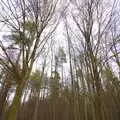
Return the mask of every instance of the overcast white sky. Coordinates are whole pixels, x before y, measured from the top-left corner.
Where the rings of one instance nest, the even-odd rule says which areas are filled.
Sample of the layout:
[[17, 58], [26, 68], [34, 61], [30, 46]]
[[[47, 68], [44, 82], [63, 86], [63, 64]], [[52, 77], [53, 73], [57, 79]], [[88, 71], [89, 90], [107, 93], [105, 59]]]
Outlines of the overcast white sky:
[[[60, 22], [60, 23], [57, 28], [55, 33], [55, 37], [54, 37], [56, 42], [55, 45], [56, 43], [55, 49], [57, 49], [59, 45], [60, 46], [62, 46], [60, 47], [64, 46], [62, 47], [67, 48], [67, 44], [67, 42], [65, 36], [64, 29], [65, 31], [64, 25], [64, 21], [62, 21], [62, 18]], [[2, 24], [0, 24], [0, 40], [2, 39], [2, 35], [10, 34], [7, 32], [9, 30]], [[58, 11], [62, 11], [62, 7], [68, 5], [69, 0], [62, 0], [58, 3], [59, 5]], [[68, 17], [68, 21], [73, 31], [76, 32], [77, 30], [74, 23], [73, 22], [71, 17]], [[66, 73], [68, 70], [69, 72], [69, 65], [68, 63], [64, 63], [65, 68], [65, 72], [66, 70], [65, 74], [68, 74]], [[112, 3], [115, 1], [113, 0], [105, 0], [103, 1], [107, 2], [108, 7], [111, 5], [108, 3]], [[74, 9], [74, 6], [70, 4], [69, 9], [70, 11], [71, 9], [73, 13]], [[119, 11], [120, 7], [120, 3], [116, 6], [116, 10]], [[38, 62], [33, 66], [36, 67], [34, 66], [38, 67], [38, 64], [41, 64], [40, 62], [38, 63]], [[116, 70], [115, 66], [112, 62], [114, 70], [116, 71]], [[96, 28], [97, 30], [96, 24], [94, 28], [95, 30], [93, 31], [97, 31]], [[2, 8], [0, 8], [0, 12], [2, 12]], [[68, 50], [66, 49], [66, 51], [64, 52], [68, 53]], [[96, 42], [95, 40], [94, 43]], [[6, 1], [8, 0], [4, 0]], [[0, 1], [1, 3], [1, 0]], [[72, 0], [71, 1], [72, 3]], [[74, 0], [73, 1], [74, 3]], [[77, 33], [76, 34], [77, 36]], [[67, 59], [68, 61], [68, 58]]]

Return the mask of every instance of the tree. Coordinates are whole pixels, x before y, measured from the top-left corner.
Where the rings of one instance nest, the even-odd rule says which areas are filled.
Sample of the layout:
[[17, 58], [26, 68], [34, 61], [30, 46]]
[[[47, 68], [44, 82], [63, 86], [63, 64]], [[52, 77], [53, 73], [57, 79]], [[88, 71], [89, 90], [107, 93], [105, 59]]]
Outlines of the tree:
[[[3, 12], [1, 14], [1, 19], [5, 25], [9, 27], [10, 31], [12, 31], [12, 41], [11, 39], [9, 40], [13, 47], [14, 49], [16, 45], [18, 51], [15, 57], [17, 57], [14, 62], [12, 59], [12, 56], [8, 55], [8, 54], [7, 50], [3, 41], [1, 41], [0, 47], [2, 51], [1, 55], [4, 56], [0, 58], [0, 64], [4, 66], [9, 72], [11, 72], [17, 83], [16, 91], [15, 96], [8, 112], [8, 120], [16, 120], [17, 116], [17, 111], [20, 105], [22, 96], [23, 90], [29, 79], [30, 74], [32, 70], [32, 68], [38, 54], [40, 54], [42, 47], [46, 42], [47, 39], [52, 33], [55, 29], [56, 24], [55, 23], [53, 29], [51, 29], [47, 35], [42, 39], [44, 37], [41, 37], [44, 31], [48, 26], [52, 19], [54, 14], [57, 2], [56, 0], [43, 1], [35, 0], [37, 1], [32, 0], [28, 1], [30, 0], [24, 1], [26, 0], [19, 1], [13, 0], [15, 1], [8, 0], [7, 2], [1, 1], [1, 7], [3, 8]], [[5, 15], [4, 13], [6, 13], [6, 17]], [[17, 43], [17, 45], [14, 44]]]
[[2, 83], [0, 87], [0, 119], [3, 119], [6, 111], [6, 109], [8, 106], [7, 105], [8, 101], [7, 97], [8, 99], [8, 93], [13, 83], [12, 82], [14, 81], [12, 77], [11, 78], [11, 74], [7, 71], [6, 71], [3, 69], [1, 73], [2, 77], [1, 75], [1, 81]]
[[39, 97], [40, 91], [40, 90], [42, 87], [43, 82], [42, 79], [42, 74], [41, 76], [42, 73], [38, 70], [34, 71], [36, 72], [32, 72], [32, 75], [31, 73], [29, 80], [30, 78], [31, 89], [32, 90], [31, 93], [32, 94], [34, 95], [32, 96]]
[[[71, 15], [75, 24], [76, 24], [77, 28], [82, 39], [81, 38], [84, 50], [86, 59], [85, 61], [91, 76], [93, 81], [93, 84], [95, 84], [95, 93], [97, 94], [96, 101], [96, 108], [98, 108], [96, 114], [97, 112], [96, 119], [99, 120], [103, 120], [105, 119], [104, 116], [102, 99], [102, 95], [103, 89], [101, 81], [100, 72], [99, 70], [100, 68], [98, 60], [100, 55], [101, 55], [99, 50], [102, 43], [103, 41], [104, 43], [104, 37], [109, 30], [112, 23], [113, 17], [113, 11], [115, 3], [115, 1], [112, 6], [112, 11], [110, 7], [109, 12], [105, 9], [105, 5], [104, 1], [89, 0], [85, 1], [79, 1], [75, 0], [70, 2], [74, 5], [77, 12], [71, 11]], [[97, 31], [95, 35], [94, 29], [95, 23], [97, 26]], [[107, 14], [108, 15], [106, 19], [105, 20], [103, 16]], [[107, 11], [103, 12], [103, 9]], [[96, 44], [95, 42], [96, 40]], [[98, 116], [100, 117], [97, 117]]]
[[53, 71], [50, 79], [50, 95], [51, 93], [50, 97], [54, 100], [58, 98], [59, 96], [60, 82], [59, 84], [60, 78], [59, 74], [56, 70], [54, 73]]

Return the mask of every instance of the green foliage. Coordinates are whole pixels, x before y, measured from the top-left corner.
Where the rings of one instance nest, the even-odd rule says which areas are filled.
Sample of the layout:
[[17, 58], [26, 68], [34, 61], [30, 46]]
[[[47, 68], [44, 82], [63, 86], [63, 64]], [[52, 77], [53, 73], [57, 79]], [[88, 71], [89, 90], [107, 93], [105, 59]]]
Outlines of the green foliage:
[[60, 62], [66, 62], [66, 55], [64, 50], [63, 47], [59, 47], [58, 56]]
[[50, 97], [53, 98], [57, 98], [59, 95], [59, 83], [60, 77], [58, 72], [52, 72], [52, 74], [50, 80], [50, 95], [51, 93]]
[[39, 70], [34, 71], [36, 72], [32, 72], [32, 74], [31, 74], [29, 79], [30, 79], [32, 87], [36, 89], [39, 89], [40, 88], [42, 84], [41, 73]]
[[24, 31], [23, 33], [22, 30], [17, 30], [19, 31], [15, 30], [17, 31], [12, 31], [12, 34], [10, 35], [4, 35], [5, 40], [6, 38], [14, 41], [14, 44], [21, 45], [21, 44], [28, 45], [34, 40], [34, 38], [37, 28], [37, 24], [36, 26], [35, 22], [30, 21], [26, 21], [23, 25]]
[[30, 40], [23, 34], [23, 33], [19, 31], [20, 32], [15, 31], [17, 32], [12, 32], [12, 39], [14, 42], [14, 44], [18, 45], [22, 44], [26, 45], [28, 43], [26, 42]]
[[114, 75], [111, 69], [110, 70], [110, 66], [109, 68], [107, 67], [106, 67], [103, 73], [104, 73], [105, 77], [109, 78], [107, 79], [111, 79], [115, 76]]
[[27, 21], [27, 23], [26, 21], [24, 25], [23, 25], [25, 29], [26, 30], [30, 32], [31, 33], [35, 33], [37, 29], [37, 27], [36, 23], [31, 21]]
[[41, 72], [38, 70], [37, 69], [34, 73], [33, 71], [30, 77], [30, 80], [37, 81], [39, 81], [41, 78]]

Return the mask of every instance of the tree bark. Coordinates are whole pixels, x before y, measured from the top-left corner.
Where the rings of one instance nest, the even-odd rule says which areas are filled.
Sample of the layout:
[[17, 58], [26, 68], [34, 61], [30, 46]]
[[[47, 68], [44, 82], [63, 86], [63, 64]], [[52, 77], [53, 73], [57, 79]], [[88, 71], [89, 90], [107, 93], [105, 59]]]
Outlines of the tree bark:
[[23, 82], [17, 86], [16, 91], [12, 104], [9, 109], [8, 112], [7, 116], [7, 120], [16, 120], [17, 118], [17, 113], [21, 103], [21, 99], [24, 87], [25, 83], [26, 82]]

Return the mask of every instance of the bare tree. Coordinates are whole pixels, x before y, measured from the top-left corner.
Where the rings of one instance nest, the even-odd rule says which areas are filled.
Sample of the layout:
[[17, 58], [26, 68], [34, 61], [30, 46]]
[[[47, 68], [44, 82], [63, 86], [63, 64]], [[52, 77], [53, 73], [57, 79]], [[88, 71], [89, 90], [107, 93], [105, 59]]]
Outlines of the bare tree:
[[[12, 33], [12, 34], [9, 40], [12, 45], [7, 46], [15, 49], [15, 46], [18, 51], [18, 52], [14, 61], [13, 61], [11, 56], [9, 55], [6, 47], [4, 42], [1, 39], [1, 42], [0, 47], [2, 52], [1, 55], [4, 56], [0, 58], [0, 62], [11, 74], [14, 77], [17, 84], [15, 96], [8, 112], [8, 120], [16, 120], [17, 116], [17, 111], [20, 105], [22, 96], [23, 90], [28, 81], [29, 76], [31, 72], [33, 65], [41, 50], [44, 45], [49, 37], [55, 29], [56, 28], [56, 24], [51, 22], [51, 20], [53, 20], [54, 15], [56, 6], [57, 4], [57, 0], [44, 0], [46, 1], [40, 0], [35, 0], [37, 1], [31, 0], [26, 0], [28, 1], [23, 0], [19, 1], [15, 0], [13, 1], [10, 0], [6, 1], [2, 1], [1, 0], [0, 5], [2, 9], [4, 11], [0, 13], [0, 21], [3, 22], [6, 26]], [[47, 34], [45, 34], [44, 30], [47, 30]], [[49, 27], [52, 26], [52, 29]], [[57, 19], [56, 17], [54, 20]]]
[[[100, 76], [100, 63], [99, 61], [101, 57], [100, 48], [101, 50], [101, 44], [105, 44], [105, 40], [104, 38], [108, 33], [109, 29], [110, 30], [112, 23], [113, 25], [114, 17], [115, 17], [114, 10], [116, 3], [116, 1], [112, 3], [111, 7], [108, 7], [108, 9], [106, 9], [106, 5], [105, 1], [100, 0], [100, 1], [93, 0], [89, 0], [83, 1], [75, 0], [77, 1], [70, 1], [73, 6], [74, 6], [74, 10], [71, 13], [71, 15], [75, 24], [76, 24], [79, 33], [82, 39], [82, 42], [85, 55], [85, 63], [87, 68], [88, 68], [87, 70], [90, 75], [93, 82], [94, 90], [94, 91], [97, 95], [95, 99], [96, 99], [96, 105], [94, 106], [96, 109], [96, 119], [100, 120], [104, 120], [104, 112], [102, 98], [103, 88], [102, 84], [102, 80]], [[110, 42], [109, 40], [108, 42]], [[87, 115], [86, 116], [87, 118]]]

